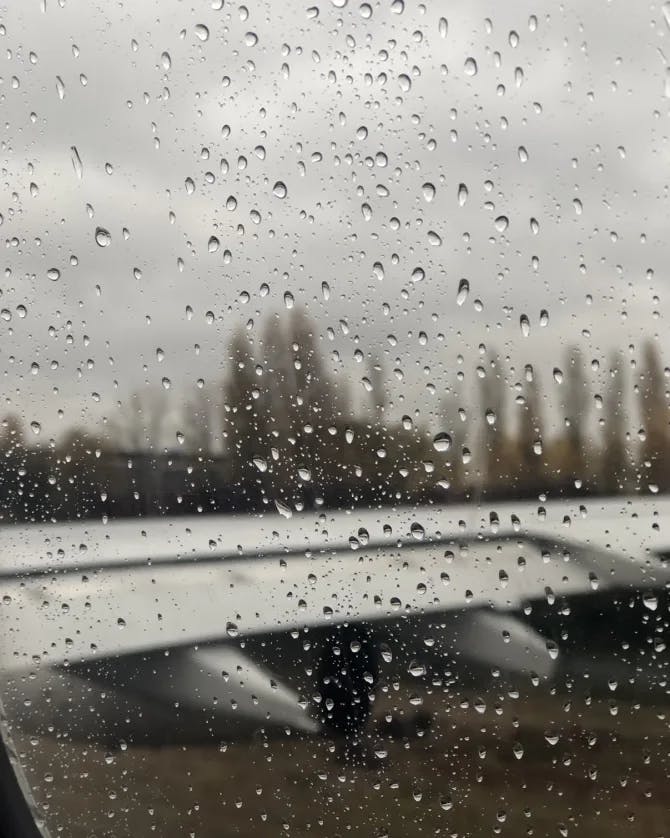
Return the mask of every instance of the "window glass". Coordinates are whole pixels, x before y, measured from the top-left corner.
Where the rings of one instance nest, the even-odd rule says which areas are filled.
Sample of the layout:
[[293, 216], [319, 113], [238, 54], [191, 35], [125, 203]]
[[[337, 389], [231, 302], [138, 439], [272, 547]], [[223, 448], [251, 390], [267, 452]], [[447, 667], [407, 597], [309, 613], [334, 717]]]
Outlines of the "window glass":
[[664, 834], [669, 824], [664, 795], [668, 768], [668, 632], [670, 441], [666, 261], [670, 4], [529, 3], [326, 0], [282, 3], [32, 0], [3, 4], [0, 91], [3, 119], [0, 230], [4, 253], [0, 300], [4, 399], [0, 414], [0, 732], [41, 828], [50, 835], [537, 835]]

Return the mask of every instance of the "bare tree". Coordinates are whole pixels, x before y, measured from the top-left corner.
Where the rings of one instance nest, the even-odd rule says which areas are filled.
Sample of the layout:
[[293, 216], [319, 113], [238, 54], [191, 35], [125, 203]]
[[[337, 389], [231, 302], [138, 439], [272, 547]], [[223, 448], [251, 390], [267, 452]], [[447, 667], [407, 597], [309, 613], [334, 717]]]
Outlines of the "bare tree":
[[505, 404], [506, 390], [502, 362], [496, 352], [488, 351], [483, 368], [483, 375], [480, 380], [481, 407], [483, 411], [483, 449], [486, 458], [485, 473], [485, 485], [487, 489], [495, 489], [504, 477], [506, 472], [505, 444], [506, 440], [506, 421]]
[[610, 378], [605, 396], [604, 415], [604, 444], [601, 457], [601, 490], [607, 493], [615, 493], [626, 488], [627, 480], [627, 456], [625, 436], [625, 427], [626, 415], [624, 402], [625, 386], [623, 357], [621, 352], [613, 352], [608, 366]]
[[543, 449], [544, 441], [544, 430], [539, 379], [538, 375], [529, 364], [526, 375], [525, 397], [520, 419], [518, 439], [519, 449], [520, 483], [528, 490], [536, 491], [541, 489], [546, 480]]
[[567, 429], [566, 436], [566, 442], [567, 462], [563, 464], [563, 470], [573, 477], [583, 479], [588, 466], [586, 449], [588, 420], [590, 401], [590, 391], [585, 372], [583, 357], [579, 347], [572, 347], [567, 350], [564, 377], [566, 390], [564, 402]]
[[670, 456], [668, 434], [668, 398], [665, 388], [661, 362], [657, 349], [653, 343], [647, 342], [644, 348], [642, 371], [639, 387], [640, 399], [640, 410], [643, 422], [644, 438], [641, 454], [643, 473], [648, 484], [663, 490], [670, 485], [670, 476], [667, 471], [670, 464]]
[[387, 384], [383, 362], [379, 359], [374, 359], [371, 363], [369, 377], [372, 415], [376, 424], [380, 425], [384, 424], [387, 404], [387, 396], [386, 392]]
[[232, 482], [243, 488], [256, 480], [257, 471], [253, 461], [260, 462], [264, 457], [264, 435], [263, 418], [259, 410], [257, 376], [255, 370], [256, 362], [252, 345], [248, 336], [241, 329], [233, 336], [228, 353], [229, 369], [224, 385], [223, 424], [225, 441], [230, 461]]
[[116, 447], [124, 451], [136, 452], [158, 450], [164, 441], [163, 437], [168, 403], [167, 392], [163, 389], [154, 388], [146, 391], [135, 391], [126, 402], [119, 402], [117, 414], [109, 422], [111, 440]]

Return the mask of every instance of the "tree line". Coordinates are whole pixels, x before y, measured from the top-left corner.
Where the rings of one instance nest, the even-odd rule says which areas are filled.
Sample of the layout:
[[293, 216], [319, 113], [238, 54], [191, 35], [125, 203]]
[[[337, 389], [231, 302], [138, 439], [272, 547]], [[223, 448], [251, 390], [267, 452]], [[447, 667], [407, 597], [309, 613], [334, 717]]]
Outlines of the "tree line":
[[[606, 363], [607, 384], [595, 392], [583, 353], [576, 347], [567, 348], [562, 369], [553, 369], [553, 385], [560, 390], [562, 415], [557, 417], [537, 372], [527, 363], [520, 381], [510, 384], [509, 363], [491, 349], [482, 351], [475, 373], [476, 387], [465, 388], [461, 378], [436, 402], [439, 406], [428, 418], [417, 410], [403, 415], [391, 402], [384, 362], [369, 357], [361, 378], [364, 404], [353, 405], [350, 376], [329, 368], [319, 344], [322, 336], [304, 312], [295, 309], [268, 321], [260, 336], [242, 327], [228, 345], [225, 374], [217, 400], [203, 387], [191, 398], [177, 396], [182, 416], [174, 444], [165, 445], [164, 424], [168, 395], [163, 391], [134, 393], [102, 429], [71, 429], [60, 441], [29, 442], [29, 432], [17, 416], [6, 417], [0, 428], [0, 514], [4, 522], [194, 512], [237, 512], [277, 508], [285, 516], [304, 508], [343, 508], [487, 499], [667, 491], [670, 487], [670, 439], [667, 374], [655, 343], [645, 343], [637, 363], [615, 351]], [[630, 427], [632, 411], [639, 419], [639, 428]]]

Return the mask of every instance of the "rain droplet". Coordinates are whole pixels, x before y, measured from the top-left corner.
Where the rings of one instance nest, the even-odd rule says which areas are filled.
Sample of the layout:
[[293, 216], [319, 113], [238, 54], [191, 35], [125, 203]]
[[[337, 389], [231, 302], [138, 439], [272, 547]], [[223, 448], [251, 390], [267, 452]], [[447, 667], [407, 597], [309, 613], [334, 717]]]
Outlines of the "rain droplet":
[[51, 281], [56, 281], [60, 278], [61, 274], [59, 269], [55, 268], [51, 268], [47, 270], [47, 276]]
[[292, 518], [293, 514], [292, 509], [288, 505], [281, 501], [275, 498], [275, 504], [276, 508], [280, 515], [287, 519]]
[[448, 33], [448, 22], [446, 18], [440, 17], [438, 24], [438, 29], [439, 33], [442, 38], [446, 38]]
[[509, 224], [509, 220], [507, 216], [502, 215], [495, 218], [494, 224], [498, 232], [505, 232]]
[[460, 207], [464, 206], [468, 198], [469, 193], [467, 188], [464, 183], [460, 183], [458, 189], [458, 202]]
[[71, 157], [74, 170], [78, 179], [81, 180], [83, 177], [83, 166], [76, 146], [71, 146]]
[[203, 24], [197, 24], [195, 27], [195, 33], [199, 40], [203, 42], [208, 40], [210, 35], [208, 27]]
[[447, 452], [451, 448], [452, 442], [451, 436], [445, 432], [441, 432], [436, 435], [433, 440], [433, 446], [435, 450], [441, 453]]
[[577, 198], [573, 199], [573, 204], [575, 211], [577, 215], [581, 215], [583, 211], [583, 206], [581, 200]]
[[56, 76], [56, 86], [59, 99], [62, 100], [64, 99], [65, 91], [65, 86], [60, 76]]
[[163, 68], [167, 71], [169, 71], [171, 67], [171, 58], [168, 52], [164, 51], [161, 55], [161, 61]]
[[442, 240], [439, 234], [432, 230], [428, 232], [428, 239], [429, 243], [433, 246], [438, 246], [442, 245]]
[[462, 306], [465, 302], [468, 296], [470, 288], [468, 279], [461, 279], [459, 283], [456, 301], [459, 306]]
[[30, 423], [30, 427], [32, 431], [35, 435], [39, 435], [41, 431], [41, 427], [40, 423], [36, 421], [33, 421]]
[[417, 283], [421, 281], [425, 278], [425, 271], [420, 267], [418, 267], [413, 270], [411, 277], [412, 282]]
[[372, 210], [369, 204], [363, 202], [361, 209], [362, 214], [365, 221], [370, 221], [372, 217]]
[[530, 324], [527, 315], [523, 314], [520, 317], [520, 326], [523, 337], [528, 337], [530, 333]]
[[218, 251], [220, 244], [218, 238], [214, 236], [210, 236], [208, 243], [208, 252], [211, 253]]
[[95, 231], [95, 240], [99, 247], [107, 247], [111, 242], [111, 235], [106, 229], [101, 227], [97, 227]]
[[464, 63], [464, 70], [465, 74], [472, 77], [476, 75], [478, 70], [477, 63], [475, 59], [469, 56]]
[[281, 199], [285, 198], [287, 195], [287, 188], [285, 184], [281, 181], [277, 181], [274, 185], [272, 191], [274, 196]]
[[258, 37], [256, 33], [251, 31], [245, 32], [244, 41], [246, 46], [251, 47], [257, 45], [258, 41]]
[[657, 610], [658, 604], [658, 597], [654, 593], [650, 592], [645, 592], [642, 597], [643, 603], [646, 608], [653, 611]]
[[425, 529], [419, 522], [415, 522], [411, 524], [410, 530], [412, 537], [418, 540], [423, 540], [425, 537]]
[[422, 189], [424, 199], [429, 203], [434, 199], [436, 192], [435, 186], [431, 182], [427, 182], [423, 184]]

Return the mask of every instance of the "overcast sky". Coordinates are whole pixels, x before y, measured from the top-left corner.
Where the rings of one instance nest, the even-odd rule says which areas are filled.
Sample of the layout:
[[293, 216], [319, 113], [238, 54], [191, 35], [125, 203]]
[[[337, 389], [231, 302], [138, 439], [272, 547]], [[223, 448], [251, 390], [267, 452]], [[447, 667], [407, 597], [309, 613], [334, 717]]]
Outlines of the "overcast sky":
[[[551, 371], [562, 364], [566, 346], [576, 344], [606, 368], [609, 351], [620, 346], [634, 360], [644, 337], [655, 337], [670, 361], [666, 298], [668, 254], [668, 113], [670, 86], [670, 10], [625, 0], [577, 2], [357, 2], [165, 2], [92, 3], [87, 0], [13, 0], [4, 4], [2, 96], [2, 236], [5, 241], [0, 352], [5, 413], [16, 412], [51, 436], [74, 424], [93, 426], [137, 389], [159, 389], [168, 377], [176, 404], [195, 392], [198, 378], [216, 393], [226, 367], [226, 346], [233, 329], [252, 320], [258, 333], [265, 317], [284, 309], [286, 292], [316, 320], [323, 347], [358, 399], [366, 397], [360, 380], [369, 370], [354, 360], [354, 350], [385, 361], [395, 413], [414, 412], [435, 426], [439, 400], [462, 368], [469, 388], [482, 344], [509, 357], [510, 385], [522, 379], [523, 364], [532, 363], [557, 404], [561, 397]], [[465, 278], [471, 291], [459, 306], [456, 292]], [[110, 233], [107, 247], [96, 244], [97, 227]], [[522, 314], [531, 324], [527, 337], [519, 327]]]

